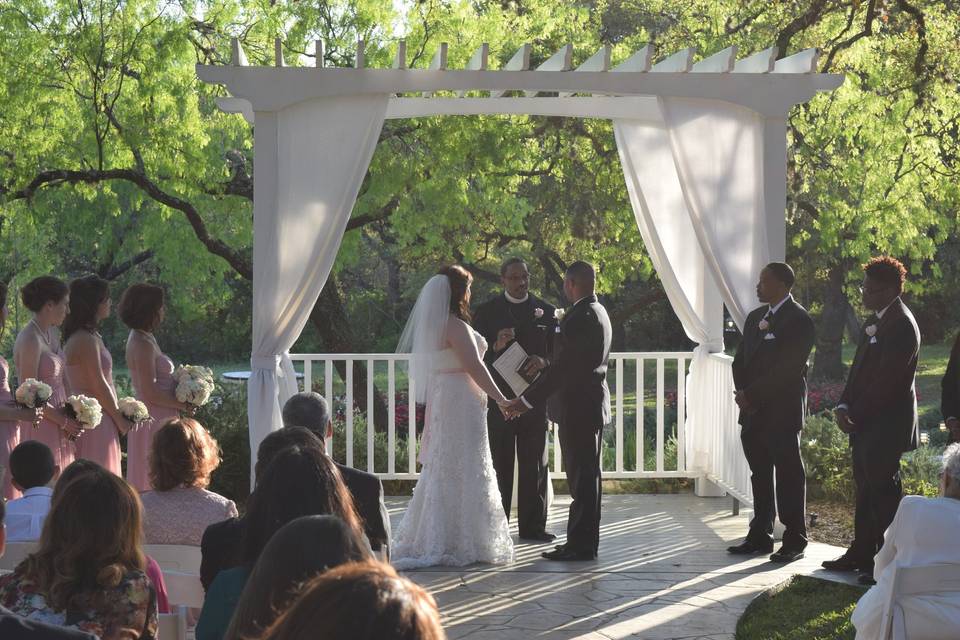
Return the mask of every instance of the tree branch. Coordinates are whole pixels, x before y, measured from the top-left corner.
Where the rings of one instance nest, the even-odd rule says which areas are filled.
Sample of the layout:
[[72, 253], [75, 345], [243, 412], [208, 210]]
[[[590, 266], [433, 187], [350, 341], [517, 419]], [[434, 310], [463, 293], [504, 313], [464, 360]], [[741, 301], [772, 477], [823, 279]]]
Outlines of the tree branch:
[[838, 43], [832, 47], [825, 60], [821, 73], [827, 73], [831, 67], [835, 56], [841, 51], [851, 46], [859, 40], [873, 34], [873, 24], [876, 17], [876, 0], [869, 0], [866, 10], [865, 23], [864, 29], [845, 40]]

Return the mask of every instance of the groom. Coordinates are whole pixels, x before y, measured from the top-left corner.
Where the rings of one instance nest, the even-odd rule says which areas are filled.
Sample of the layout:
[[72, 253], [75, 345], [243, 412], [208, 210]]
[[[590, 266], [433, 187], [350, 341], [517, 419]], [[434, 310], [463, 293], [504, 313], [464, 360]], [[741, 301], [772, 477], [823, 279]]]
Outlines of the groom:
[[551, 397], [551, 416], [558, 424], [560, 442], [572, 500], [569, 512], [566, 544], [541, 555], [550, 560], [594, 560], [598, 554], [601, 499], [601, 478], [600, 459], [602, 428], [610, 422], [611, 410], [606, 375], [612, 336], [611, 325], [605, 308], [599, 303], [595, 294], [595, 270], [588, 262], [576, 261], [565, 270], [564, 295], [573, 305], [562, 318], [554, 344], [554, 358], [539, 364], [545, 367], [540, 378], [506, 408], [509, 415], [518, 415], [538, 406], [544, 406]]

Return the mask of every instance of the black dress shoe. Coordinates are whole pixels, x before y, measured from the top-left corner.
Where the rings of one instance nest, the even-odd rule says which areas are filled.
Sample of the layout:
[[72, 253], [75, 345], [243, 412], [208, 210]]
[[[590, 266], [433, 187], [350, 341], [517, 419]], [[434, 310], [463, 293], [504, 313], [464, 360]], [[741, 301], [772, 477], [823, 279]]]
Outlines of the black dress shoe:
[[857, 580], [858, 584], [867, 586], [871, 586], [876, 585], [876, 581], [873, 576], [872, 572], [861, 571], [859, 575]]
[[864, 563], [848, 554], [845, 554], [834, 560], [827, 560], [822, 563], [823, 568], [833, 571], [858, 571], [864, 568]]
[[763, 553], [769, 553], [773, 551], [773, 543], [759, 543], [749, 540], [747, 540], [739, 545], [731, 546], [727, 548], [728, 553], [736, 555], [751, 555]]
[[549, 560], [562, 561], [585, 561], [596, 560], [596, 554], [586, 551], [579, 551], [565, 548], [541, 553], [542, 557]]
[[804, 552], [803, 548], [795, 548], [781, 547], [778, 551], [772, 554], [769, 558], [771, 562], [778, 563], [788, 563], [804, 558]]
[[534, 534], [520, 534], [519, 538], [523, 540], [548, 543], [555, 540], [557, 536], [551, 533], [544, 531], [533, 533]]

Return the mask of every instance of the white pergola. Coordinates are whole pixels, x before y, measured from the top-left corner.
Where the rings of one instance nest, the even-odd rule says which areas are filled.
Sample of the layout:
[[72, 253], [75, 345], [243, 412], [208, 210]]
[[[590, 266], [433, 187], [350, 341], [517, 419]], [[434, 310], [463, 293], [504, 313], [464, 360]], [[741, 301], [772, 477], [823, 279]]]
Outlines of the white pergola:
[[749, 484], [731, 478], [711, 459], [717, 429], [737, 416], [729, 389], [729, 361], [709, 356], [723, 351], [723, 304], [741, 328], [747, 312], [755, 305], [754, 283], [762, 265], [785, 257], [786, 119], [792, 106], [841, 85], [843, 75], [815, 73], [819, 53], [811, 49], [777, 60], [775, 47], [738, 59], [735, 46], [695, 62], [693, 49], [685, 49], [654, 63], [650, 44], [611, 68], [611, 49], [607, 45], [574, 68], [572, 46], [567, 44], [535, 69], [530, 69], [531, 46], [525, 43], [500, 70], [488, 69], [489, 48], [482, 44], [463, 70], [447, 69], [447, 44], [441, 44], [426, 69], [407, 68], [405, 42], [399, 42], [392, 69], [366, 68], [363, 41], [358, 42], [354, 68], [323, 68], [323, 43], [316, 42], [316, 67], [285, 67], [280, 39], [275, 42], [275, 66], [249, 66], [238, 41], [234, 39], [231, 66], [197, 65], [197, 75], [205, 82], [224, 86], [231, 96], [217, 99], [221, 110], [242, 114], [255, 128], [252, 373], [248, 387], [250, 439], [253, 455], [263, 437], [281, 425], [279, 405], [297, 389], [288, 351], [299, 336], [330, 271], [385, 119], [446, 115], [517, 114], [612, 119], [626, 185], [642, 237], [669, 298], [689, 337], [699, 345], [691, 363], [687, 394], [687, 464], [749, 501]]

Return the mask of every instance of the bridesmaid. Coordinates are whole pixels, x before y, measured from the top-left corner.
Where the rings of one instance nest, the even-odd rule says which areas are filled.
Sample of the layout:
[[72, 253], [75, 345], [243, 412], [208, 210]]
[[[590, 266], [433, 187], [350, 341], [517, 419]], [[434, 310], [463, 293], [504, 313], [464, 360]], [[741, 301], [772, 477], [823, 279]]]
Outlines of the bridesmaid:
[[127, 481], [140, 492], [152, 490], [149, 474], [149, 457], [154, 435], [168, 420], [180, 418], [180, 413], [192, 414], [190, 405], [176, 401], [175, 392], [176, 383], [173, 379], [174, 362], [161, 351], [154, 334], [165, 318], [164, 293], [161, 287], [145, 283], [131, 285], [124, 293], [118, 307], [118, 314], [123, 322], [131, 329], [126, 346], [126, 360], [135, 393], [138, 399], [146, 405], [152, 420], [141, 425], [127, 436]]
[[81, 394], [96, 398], [102, 407], [104, 417], [97, 428], [83, 432], [76, 442], [77, 457], [94, 461], [118, 476], [122, 475], [119, 436], [127, 433], [134, 426], [119, 412], [112, 374], [112, 359], [98, 331], [99, 323], [110, 315], [111, 305], [108, 282], [95, 275], [90, 275], [73, 280], [70, 284], [69, 312], [64, 323], [64, 347], [67, 387], [70, 394]]
[[33, 313], [31, 320], [22, 328], [13, 347], [18, 380], [23, 381], [32, 377], [52, 387], [52, 394], [44, 411], [43, 419], [36, 428], [29, 422], [20, 422], [20, 441], [36, 440], [45, 443], [52, 451], [55, 463], [62, 470], [74, 460], [75, 448], [72, 439], [80, 432], [77, 423], [67, 417], [62, 408], [66, 397], [63, 375], [63, 364], [58, 327], [63, 323], [69, 303], [69, 293], [66, 283], [52, 276], [42, 276], [31, 281], [21, 289], [21, 298], [25, 307]]
[[[17, 406], [9, 385], [8, 375], [9, 367], [6, 360], [0, 355], [0, 471], [3, 475], [2, 480], [2, 498], [9, 501], [20, 497], [20, 492], [12, 485], [8, 462], [10, 454], [20, 441], [20, 427], [17, 421], [25, 421], [25, 428], [30, 429], [33, 422], [43, 418], [43, 409], [24, 409]], [[6, 284], [0, 283], [0, 339], [2, 337], [8, 314], [6, 303], [8, 290]]]

